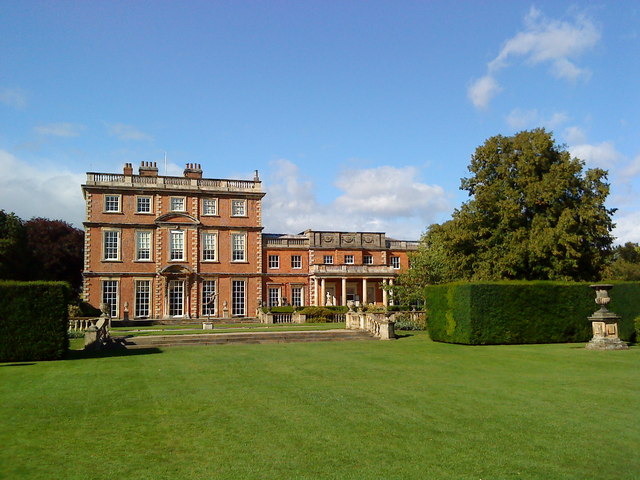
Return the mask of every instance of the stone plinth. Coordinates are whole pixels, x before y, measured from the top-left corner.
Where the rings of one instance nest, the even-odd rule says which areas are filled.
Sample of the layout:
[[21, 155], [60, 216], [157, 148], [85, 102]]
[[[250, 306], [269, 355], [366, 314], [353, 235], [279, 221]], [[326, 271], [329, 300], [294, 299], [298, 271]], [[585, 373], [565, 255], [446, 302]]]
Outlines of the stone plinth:
[[596, 291], [596, 297], [595, 302], [602, 307], [587, 319], [592, 323], [593, 336], [589, 343], [586, 345], [586, 349], [595, 350], [619, 350], [628, 349], [628, 345], [618, 337], [618, 322], [621, 317], [610, 311], [606, 307], [610, 301], [608, 291], [614, 287], [610, 284], [599, 284], [590, 286]]

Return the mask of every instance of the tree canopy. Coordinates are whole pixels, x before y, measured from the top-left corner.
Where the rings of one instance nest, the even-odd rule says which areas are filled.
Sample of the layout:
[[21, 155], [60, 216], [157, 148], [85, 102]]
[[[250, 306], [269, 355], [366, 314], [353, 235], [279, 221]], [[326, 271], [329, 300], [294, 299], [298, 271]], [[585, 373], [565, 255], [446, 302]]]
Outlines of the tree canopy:
[[[596, 280], [600, 277], [611, 253], [613, 239], [611, 232], [614, 226], [611, 216], [615, 211], [604, 206], [609, 190], [606, 171], [598, 168], [584, 170], [584, 162], [571, 156], [564, 148], [555, 144], [552, 134], [541, 128], [508, 136], [493, 136], [476, 149], [468, 168], [470, 176], [461, 180], [461, 189], [466, 190], [471, 198], [452, 214], [452, 219], [442, 224], [431, 225], [423, 236], [420, 248], [411, 261], [416, 270], [409, 275], [421, 277], [425, 283], [441, 283], [456, 280], [499, 280], [503, 279], [550, 280]], [[400, 281], [406, 285], [409, 277]]]
[[79, 290], [82, 283], [84, 232], [63, 221], [40, 218], [33, 218], [25, 223], [13, 213], [6, 213], [0, 209], [0, 278], [16, 280], [56, 280], [69, 282], [74, 289]]

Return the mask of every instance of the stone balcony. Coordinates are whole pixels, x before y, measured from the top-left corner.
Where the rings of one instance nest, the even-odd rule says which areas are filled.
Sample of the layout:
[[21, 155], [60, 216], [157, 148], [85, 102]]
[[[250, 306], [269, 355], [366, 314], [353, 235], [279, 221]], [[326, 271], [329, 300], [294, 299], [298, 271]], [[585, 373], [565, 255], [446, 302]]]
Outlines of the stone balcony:
[[395, 276], [399, 271], [391, 266], [381, 265], [311, 265], [310, 272], [312, 275], [325, 276], [349, 276], [353, 275], [364, 276]]
[[131, 188], [139, 188], [165, 190], [196, 190], [216, 192], [225, 192], [262, 193], [260, 181], [247, 180], [214, 179], [194, 178], [163, 176], [151, 176], [131, 175], [88, 172], [85, 187]]

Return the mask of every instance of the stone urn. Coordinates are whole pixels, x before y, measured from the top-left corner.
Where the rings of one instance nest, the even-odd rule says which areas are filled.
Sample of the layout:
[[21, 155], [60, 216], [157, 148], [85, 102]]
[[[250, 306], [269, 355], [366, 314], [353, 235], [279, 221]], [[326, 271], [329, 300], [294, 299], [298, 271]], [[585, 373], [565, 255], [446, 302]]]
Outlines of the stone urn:
[[593, 337], [586, 346], [587, 349], [596, 350], [615, 350], [628, 349], [627, 344], [620, 339], [618, 335], [618, 322], [621, 317], [608, 310], [607, 306], [610, 302], [609, 290], [613, 289], [613, 284], [596, 284], [590, 286], [596, 293], [595, 303], [601, 307], [588, 318], [592, 325]]

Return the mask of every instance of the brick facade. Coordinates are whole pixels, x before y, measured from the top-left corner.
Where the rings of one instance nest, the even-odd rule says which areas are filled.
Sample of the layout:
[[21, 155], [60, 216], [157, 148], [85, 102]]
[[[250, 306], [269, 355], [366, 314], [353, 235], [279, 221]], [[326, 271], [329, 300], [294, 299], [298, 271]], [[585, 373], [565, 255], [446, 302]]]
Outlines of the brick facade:
[[95, 306], [108, 302], [114, 318], [177, 318], [254, 316], [258, 306], [290, 304], [311, 305], [341, 305], [350, 300], [383, 304], [391, 301], [382, 287], [408, 266], [408, 251], [415, 249], [416, 243], [390, 240], [383, 233], [365, 232], [321, 232], [309, 230], [297, 235], [262, 234], [261, 202], [264, 195], [257, 172], [253, 180], [204, 179], [199, 164], [188, 164], [182, 177], [159, 176], [156, 165], [144, 161], [135, 176], [131, 164], [126, 164], [123, 174], [87, 173], [87, 183], [82, 186], [86, 204], [84, 290], [84, 299]]

